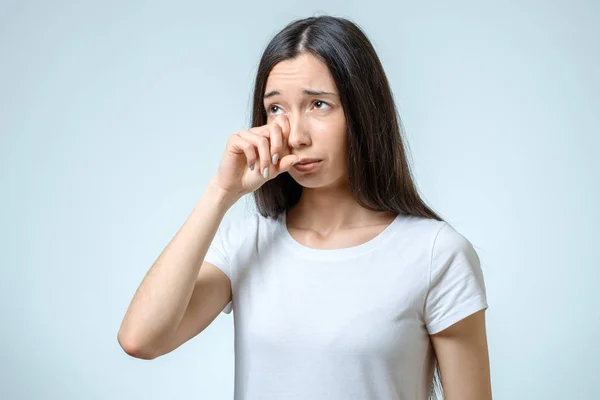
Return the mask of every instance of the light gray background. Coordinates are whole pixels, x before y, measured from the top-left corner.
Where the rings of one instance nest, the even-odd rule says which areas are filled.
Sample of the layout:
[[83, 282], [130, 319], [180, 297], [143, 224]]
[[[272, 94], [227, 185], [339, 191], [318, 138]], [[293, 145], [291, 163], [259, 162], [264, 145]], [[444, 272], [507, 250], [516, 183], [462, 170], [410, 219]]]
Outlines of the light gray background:
[[[0, 153], [1, 160], [0, 399], [232, 399], [233, 389], [233, 318], [222, 314], [207, 330], [172, 353], [149, 362], [131, 358], [118, 345], [117, 332], [128, 303], [147, 270], [189, 214], [217, 166], [228, 136], [248, 126], [252, 82], [262, 49], [276, 32], [293, 19], [326, 13], [351, 18], [365, 30], [382, 59], [407, 132], [416, 180], [425, 199], [474, 244], [481, 258], [489, 294], [488, 329], [494, 399], [599, 399], [597, 386], [599, 325], [600, 205], [599, 117], [600, 7], [597, 1], [509, 1], [493, 5], [478, 1], [433, 2], [347, 1], [163, 2], [4, 1], [0, 6]], [[251, 203], [240, 201], [226, 216], [231, 219], [252, 211]]]

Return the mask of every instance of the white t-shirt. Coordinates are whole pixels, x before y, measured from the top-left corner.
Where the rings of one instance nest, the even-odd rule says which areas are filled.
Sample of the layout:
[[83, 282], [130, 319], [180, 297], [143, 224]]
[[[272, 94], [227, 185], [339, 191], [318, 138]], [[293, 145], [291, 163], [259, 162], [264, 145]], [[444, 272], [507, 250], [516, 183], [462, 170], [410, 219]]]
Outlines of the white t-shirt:
[[234, 312], [235, 348], [235, 400], [426, 400], [429, 395], [435, 366], [433, 349], [429, 337], [479, 310], [487, 308], [486, 292], [479, 258], [470, 242], [446, 222], [411, 216], [399, 216], [380, 234], [364, 244], [343, 249], [314, 249], [298, 243], [287, 230], [285, 213], [278, 218], [266, 218], [256, 214], [236, 220], [223, 220], [204, 260], [220, 268], [231, 280], [233, 297], [223, 312]]

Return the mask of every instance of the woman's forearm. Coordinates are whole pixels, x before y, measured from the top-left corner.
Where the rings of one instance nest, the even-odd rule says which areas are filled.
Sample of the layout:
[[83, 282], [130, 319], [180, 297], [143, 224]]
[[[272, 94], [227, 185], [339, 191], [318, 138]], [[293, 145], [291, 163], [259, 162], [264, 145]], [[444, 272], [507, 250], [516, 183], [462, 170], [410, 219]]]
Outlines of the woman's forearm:
[[149, 270], [138, 288], [127, 310], [118, 334], [118, 340], [121, 346], [129, 352], [150, 352], [161, 345], [177, 328], [186, 311], [202, 263], [219, 226], [227, 211], [237, 200], [219, 188], [211, 181], [186, 221], [161, 253]]

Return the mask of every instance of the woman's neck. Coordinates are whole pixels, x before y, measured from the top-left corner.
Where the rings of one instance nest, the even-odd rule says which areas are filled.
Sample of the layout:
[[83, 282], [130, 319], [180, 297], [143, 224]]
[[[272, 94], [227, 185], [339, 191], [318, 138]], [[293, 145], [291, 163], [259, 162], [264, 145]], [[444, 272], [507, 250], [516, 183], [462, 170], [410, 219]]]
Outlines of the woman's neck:
[[388, 223], [395, 217], [394, 213], [371, 211], [361, 206], [353, 197], [348, 189], [316, 188], [304, 188], [299, 202], [287, 213], [286, 218], [290, 227], [328, 233], [343, 229]]

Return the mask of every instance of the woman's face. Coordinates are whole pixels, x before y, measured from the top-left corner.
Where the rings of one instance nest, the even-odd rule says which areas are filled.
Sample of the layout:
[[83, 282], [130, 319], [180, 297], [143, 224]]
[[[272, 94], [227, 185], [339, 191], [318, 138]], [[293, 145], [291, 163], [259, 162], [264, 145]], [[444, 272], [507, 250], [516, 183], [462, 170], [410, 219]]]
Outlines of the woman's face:
[[290, 129], [288, 144], [290, 152], [301, 157], [314, 158], [322, 161], [313, 165], [311, 171], [300, 171], [301, 166], [291, 168], [289, 174], [302, 186], [312, 188], [344, 184], [347, 178], [346, 145], [347, 134], [345, 117], [336, 86], [326, 65], [309, 53], [304, 53], [293, 59], [280, 62], [273, 67], [267, 79], [264, 102], [268, 123], [283, 113], [289, 121]]

